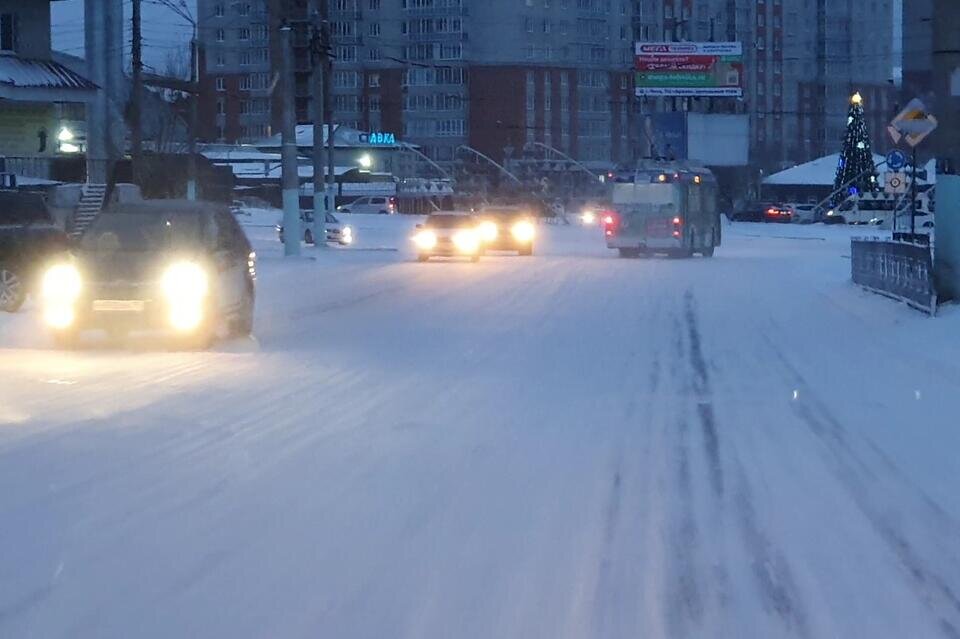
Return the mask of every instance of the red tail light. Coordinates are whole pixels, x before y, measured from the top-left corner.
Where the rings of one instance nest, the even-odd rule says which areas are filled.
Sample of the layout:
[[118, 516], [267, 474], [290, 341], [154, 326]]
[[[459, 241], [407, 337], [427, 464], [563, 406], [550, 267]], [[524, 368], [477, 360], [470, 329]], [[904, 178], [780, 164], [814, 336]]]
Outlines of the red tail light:
[[672, 234], [674, 238], [680, 238], [682, 234], [682, 230], [681, 232], [683, 222], [681, 217], [678, 216], [673, 218], [672, 222], [673, 224], [673, 232]]
[[620, 224], [620, 219], [618, 214], [616, 211], [608, 210], [601, 213], [601, 218], [606, 236], [611, 236], [616, 233]]

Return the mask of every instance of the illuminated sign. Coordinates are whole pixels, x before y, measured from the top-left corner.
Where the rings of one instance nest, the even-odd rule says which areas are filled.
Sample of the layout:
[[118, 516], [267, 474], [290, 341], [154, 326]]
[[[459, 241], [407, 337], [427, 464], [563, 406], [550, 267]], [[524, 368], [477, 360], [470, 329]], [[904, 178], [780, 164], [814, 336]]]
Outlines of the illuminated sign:
[[683, 42], [671, 43], [636, 43], [636, 96], [691, 96], [742, 97], [743, 69], [743, 54], [741, 42], [709, 42], [705, 43]]
[[361, 134], [360, 139], [361, 143], [373, 145], [397, 145], [396, 134], [384, 132], [372, 132], [368, 134]]

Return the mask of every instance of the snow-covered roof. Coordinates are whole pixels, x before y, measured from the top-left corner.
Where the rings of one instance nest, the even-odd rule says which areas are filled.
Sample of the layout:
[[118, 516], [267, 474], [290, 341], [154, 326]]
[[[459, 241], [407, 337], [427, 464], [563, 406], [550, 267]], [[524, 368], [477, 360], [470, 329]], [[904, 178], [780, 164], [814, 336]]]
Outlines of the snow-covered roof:
[[[229, 167], [238, 179], [252, 180], [256, 179], [265, 180], [279, 180], [282, 175], [282, 163], [278, 161], [260, 162], [214, 162], [215, 164]], [[314, 178], [313, 166], [300, 164], [298, 168], [298, 177], [303, 178]], [[356, 167], [335, 167], [335, 175], [340, 176]]]
[[274, 161], [278, 162], [282, 159], [279, 153], [267, 153], [252, 147], [235, 147], [224, 149], [205, 149], [200, 152], [206, 158], [214, 162], [240, 162], [244, 161], [253, 162]]
[[43, 60], [29, 59], [16, 56], [4, 55], [0, 57], [0, 83], [15, 87], [91, 90], [98, 88], [95, 84], [78, 74], [58, 63], [50, 60]]
[[[762, 182], [766, 185], [815, 186], [833, 186], [840, 154], [832, 154], [785, 170], [766, 177]], [[928, 173], [928, 182], [935, 182], [936, 160], [930, 160], [924, 167], [917, 167], [921, 170], [926, 169]], [[886, 168], [884, 155], [874, 154], [873, 159], [878, 168], [881, 183]], [[918, 184], [923, 180], [918, 180]]]
[[[840, 154], [832, 154], [785, 170], [766, 177], [762, 182], [766, 185], [799, 185], [822, 186], [832, 186], [835, 180]], [[874, 153], [874, 162], [878, 164], [884, 161], [884, 156]]]

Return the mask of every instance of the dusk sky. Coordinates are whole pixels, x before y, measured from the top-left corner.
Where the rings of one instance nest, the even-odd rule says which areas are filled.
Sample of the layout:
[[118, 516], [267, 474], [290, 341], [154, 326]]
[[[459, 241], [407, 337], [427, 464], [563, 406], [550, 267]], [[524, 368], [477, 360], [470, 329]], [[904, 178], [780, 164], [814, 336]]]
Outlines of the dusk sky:
[[[170, 10], [148, 1], [143, 3], [144, 62], [159, 71], [164, 69], [167, 58], [170, 53], [188, 47], [191, 32], [191, 28], [185, 21]], [[83, 13], [84, 0], [65, 0], [51, 3], [53, 44], [55, 49], [79, 56], [84, 55]], [[130, 1], [124, 1], [126, 54], [129, 57], [130, 23]], [[195, 15], [195, 0], [189, 0], [191, 13]]]

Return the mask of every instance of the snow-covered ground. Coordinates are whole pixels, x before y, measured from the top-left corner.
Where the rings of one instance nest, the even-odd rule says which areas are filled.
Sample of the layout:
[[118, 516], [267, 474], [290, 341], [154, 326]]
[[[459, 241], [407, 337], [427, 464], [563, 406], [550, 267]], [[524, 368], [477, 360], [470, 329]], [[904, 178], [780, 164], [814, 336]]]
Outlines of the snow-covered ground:
[[726, 227], [725, 245], [713, 260], [619, 260], [605, 250], [598, 229], [544, 227], [537, 257], [495, 256], [473, 263], [413, 263], [408, 241], [416, 218], [344, 216], [358, 231], [356, 249], [306, 250], [300, 260], [283, 260], [269, 211], [246, 220], [261, 257], [256, 341], [225, 344], [208, 353], [168, 353], [149, 344], [55, 352], [37, 327], [36, 308], [0, 320], [0, 637], [618, 638], [623, 637], [960, 637], [960, 339], [960, 313], [950, 308], [933, 320], [849, 284], [849, 237], [863, 229], [745, 224]]

